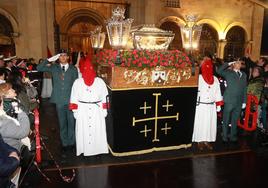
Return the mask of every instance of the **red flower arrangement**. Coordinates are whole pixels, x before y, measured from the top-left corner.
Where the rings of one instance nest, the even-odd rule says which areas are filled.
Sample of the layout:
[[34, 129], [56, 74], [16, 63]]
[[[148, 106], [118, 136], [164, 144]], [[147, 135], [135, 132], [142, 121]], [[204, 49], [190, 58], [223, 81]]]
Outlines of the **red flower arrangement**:
[[[170, 67], [183, 68], [187, 66], [191, 66], [191, 63], [189, 57], [184, 53], [178, 50], [172, 50], [168, 51], [160, 50], [155, 51], [143, 50], [129, 50], [119, 51], [111, 49], [102, 49], [97, 52], [95, 58], [96, 63], [101, 64], [106, 64], [111, 66], [134, 67], [142, 67], [140, 68], [149, 67], [161, 66]], [[116, 64], [117, 58], [118, 54], [120, 58], [120, 64]]]

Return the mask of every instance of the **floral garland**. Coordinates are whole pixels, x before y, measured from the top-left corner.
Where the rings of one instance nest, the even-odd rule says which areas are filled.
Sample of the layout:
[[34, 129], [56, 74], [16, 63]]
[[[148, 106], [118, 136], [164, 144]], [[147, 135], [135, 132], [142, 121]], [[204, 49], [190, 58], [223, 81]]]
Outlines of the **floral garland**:
[[[138, 67], [142, 68], [149, 67], [154, 67], [159, 66], [170, 67], [183, 68], [187, 66], [191, 66], [191, 63], [189, 57], [184, 53], [178, 50], [168, 50], [170, 51], [164, 50], [149, 51], [147, 50], [129, 50], [119, 51], [111, 49], [104, 49], [97, 51], [95, 58], [95, 62], [99, 64], [105, 64], [114, 67], [114, 66], [129, 67]], [[120, 64], [116, 64], [118, 54], [120, 58]]]

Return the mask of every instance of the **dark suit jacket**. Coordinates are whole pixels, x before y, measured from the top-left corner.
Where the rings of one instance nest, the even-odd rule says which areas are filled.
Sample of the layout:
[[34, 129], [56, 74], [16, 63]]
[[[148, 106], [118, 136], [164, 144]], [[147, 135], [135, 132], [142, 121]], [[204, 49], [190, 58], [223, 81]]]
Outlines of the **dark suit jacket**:
[[50, 102], [62, 105], [69, 104], [70, 96], [73, 83], [78, 77], [78, 73], [77, 68], [70, 64], [69, 63], [69, 67], [65, 73], [62, 72], [61, 67], [58, 63], [48, 66], [48, 62], [49, 61], [45, 60], [37, 66], [37, 70], [43, 72], [51, 72], [52, 76], [53, 84], [53, 88], [50, 100]]
[[1, 135], [0, 136], [0, 183], [3, 177], [4, 178], [5, 178], [11, 175], [16, 169], [19, 165], [19, 161], [13, 157], [8, 157], [11, 152], [16, 152], [18, 153], [16, 149], [10, 146], [4, 142]]
[[230, 103], [238, 105], [242, 105], [242, 103], [246, 103], [247, 93], [247, 77], [245, 73], [241, 71], [242, 75], [240, 78], [234, 70], [227, 69], [228, 67], [228, 63], [226, 63], [221, 66], [220, 66], [218, 70], [217, 69], [218, 74], [225, 78], [225, 79], [227, 83], [227, 88], [226, 88], [223, 96], [225, 104], [226, 103]]

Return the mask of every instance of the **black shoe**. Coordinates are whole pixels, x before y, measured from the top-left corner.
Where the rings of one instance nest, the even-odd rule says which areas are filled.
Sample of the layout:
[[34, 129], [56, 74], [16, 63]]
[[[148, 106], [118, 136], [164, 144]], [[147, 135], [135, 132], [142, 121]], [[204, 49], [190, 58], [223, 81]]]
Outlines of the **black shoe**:
[[61, 148], [63, 153], [66, 153], [68, 150], [69, 149], [68, 146], [62, 146], [62, 148]]
[[62, 146], [61, 151], [61, 157], [63, 158], [67, 158], [68, 147], [66, 146]]
[[227, 141], [222, 141], [222, 146], [228, 146], [229, 144], [229, 142]]
[[63, 158], [67, 158], [66, 152], [65, 152], [61, 154], [62, 159]]
[[235, 138], [230, 138], [230, 141], [233, 143], [237, 143], [238, 141], [237, 137], [233, 137]]
[[74, 149], [76, 149], [75, 145], [72, 145], [68, 146], [68, 151], [73, 152], [71, 153], [75, 153], [76, 150]]
[[238, 140], [231, 140], [229, 141], [233, 144], [238, 144]]
[[222, 138], [222, 143], [226, 144], [227, 142], [228, 144], [228, 139], [224, 138]]

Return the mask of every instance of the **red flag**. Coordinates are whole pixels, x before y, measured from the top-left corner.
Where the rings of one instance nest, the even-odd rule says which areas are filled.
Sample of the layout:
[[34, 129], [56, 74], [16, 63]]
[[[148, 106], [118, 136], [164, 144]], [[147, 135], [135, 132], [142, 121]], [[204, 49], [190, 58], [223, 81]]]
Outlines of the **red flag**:
[[48, 45], [47, 48], [47, 58], [53, 57], [52, 56], [52, 55], [50, 51]]

